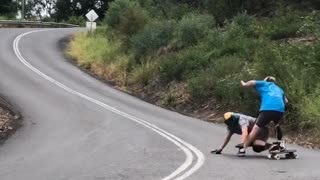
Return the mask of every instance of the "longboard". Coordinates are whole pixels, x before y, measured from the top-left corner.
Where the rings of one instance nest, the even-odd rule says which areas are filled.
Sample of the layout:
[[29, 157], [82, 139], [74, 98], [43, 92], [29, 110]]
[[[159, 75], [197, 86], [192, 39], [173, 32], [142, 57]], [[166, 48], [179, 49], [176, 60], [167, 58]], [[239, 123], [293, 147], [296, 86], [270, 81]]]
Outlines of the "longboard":
[[[281, 159], [281, 155], [284, 154], [286, 159], [297, 159], [298, 157], [297, 153], [296, 155], [297, 150], [284, 150], [286, 151], [278, 152], [268, 152], [268, 159], [280, 160]], [[239, 151], [241, 147], [242, 149], [242, 146], [236, 145], [235, 147], [239, 149]], [[246, 155], [240, 155], [238, 154], [239, 157], [242, 157]]]
[[278, 152], [269, 152], [268, 157], [270, 159], [280, 160], [281, 159], [281, 155], [284, 154], [286, 159], [297, 159], [298, 157], [298, 155], [294, 152], [297, 152], [297, 150], [284, 150], [286, 151]]

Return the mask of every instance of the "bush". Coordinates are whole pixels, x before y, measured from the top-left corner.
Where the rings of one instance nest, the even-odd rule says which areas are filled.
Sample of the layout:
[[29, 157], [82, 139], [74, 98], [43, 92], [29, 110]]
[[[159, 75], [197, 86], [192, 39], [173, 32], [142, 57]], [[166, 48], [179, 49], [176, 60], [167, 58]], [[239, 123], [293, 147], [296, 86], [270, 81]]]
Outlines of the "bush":
[[83, 17], [79, 16], [71, 16], [71, 18], [70, 16], [66, 22], [65, 20], [65, 23], [77, 25], [82, 26], [86, 26], [86, 21]]
[[188, 78], [188, 76], [192, 76], [192, 74], [196, 74], [203, 69], [204, 69], [208, 66], [210, 62], [207, 56], [207, 51], [200, 46], [196, 46], [198, 47], [193, 47], [185, 49], [182, 51], [173, 55], [171, 55], [167, 58], [161, 61], [161, 76], [165, 81], [177, 80], [179, 81]]
[[142, 32], [139, 33], [131, 38], [132, 45], [136, 52], [139, 56], [158, 49], [160, 47], [168, 45], [168, 44], [171, 40], [173, 36], [173, 30], [174, 30], [172, 22], [164, 21], [162, 22], [157, 22], [146, 25]]
[[238, 102], [240, 99], [240, 94], [239, 83], [243, 74], [247, 72], [242, 70], [244, 66], [244, 61], [234, 56], [229, 56], [213, 61], [208, 69], [200, 73], [195, 75], [188, 83], [188, 88], [193, 98], [202, 100], [211, 97], [213, 97], [220, 101], [223, 101], [225, 104]]
[[106, 24], [111, 27], [117, 30], [121, 33], [129, 37], [137, 33], [141, 30], [142, 30], [144, 26], [148, 21], [149, 17], [147, 11], [142, 8], [137, 2], [129, 0], [117, 0], [109, 4], [111, 5], [110, 6], [107, 12], [105, 19]]
[[319, 110], [320, 104], [320, 84], [318, 84], [318, 85], [314, 93], [313, 93], [309, 96], [302, 97], [302, 103], [301, 103], [299, 108], [300, 112], [300, 120], [303, 120], [299, 122], [300, 128], [300, 129], [311, 128], [320, 128], [320, 114]]
[[184, 71], [184, 65], [182, 60], [178, 58], [177, 54], [170, 54], [161, 58], [160, 65], [160, 69], [161, 79], [167, 82], [169, 82], [172, 80], [178, 80], [178, 81], [182, 80], [182, 75]]
[[199, 103], [200, 101], [200, 103], [204, 101], [209, 98], [213, 97], [213, 92], [215, 87], [214, 85], [217, 80], [217, 79], [212, 73], [210, 70], [208, 70], [201, 72], [199, 75], [192, 78], [188, 81], [188, 85], [187, 88], [191, 95], [194, 102]]
[[277, 16], [274, 17], [258, 23], [257, 33], [267, 37], [271, 39], [271, 40], [275, 40], [287, 38], [290, 38], [299, 36], [298, 32], [300, 32], [301, 28], [304, 24], [303, 19], [297, 14], [292, 13], [288, 13], [288, 14]]
[[255, 18], [252, 16], [247, 15], [249, 14], [244, 13], [236, 16], [232, 19], [232, 23], [228, 25], [231, 26], [236, 30], [241, 31], [245, 36], [250, 37], [256, 37], [255, 31], [255, 27], [257, 22]]
[[176, 32], [178, 40], [181, 44], [183, 46], [187, 46], [196, 44], [198, 42], [204, 38], [208, 34], [209, 30], [215, 26], [215, 22], [213, 17], [209, 15], [191, 14], [187, 15], [185, 15], [178, 24]]
[[207, 37], [207, 42], [206, 42], [208, 49], [209, 53], [209, 57], [214, 59], [219, 58], [225, 56], [233, 55], [237, 55], [243, 58], [245, 58], [249, 61], [251, 61], [252, 57], [256, 51], [261, 45], [265, 43], [266, 42], [262, 39], [257, 39], [249, 37], [246, 36], [246, 34], [241, 27], [233, 23], [231, 23], [226, 27], [224, 32], [214, 31], [211, 32]]
[[142, 63], [141, 65], [134, 67], [131, 73], [131, 75], [129, 79], [130, 83], [138, 84], [141, 85], [146, 86], [151, 79], [156, 75], [159, 70], [159, 66], [157, 62], [153, 61], [147, 61], [146, 63]]

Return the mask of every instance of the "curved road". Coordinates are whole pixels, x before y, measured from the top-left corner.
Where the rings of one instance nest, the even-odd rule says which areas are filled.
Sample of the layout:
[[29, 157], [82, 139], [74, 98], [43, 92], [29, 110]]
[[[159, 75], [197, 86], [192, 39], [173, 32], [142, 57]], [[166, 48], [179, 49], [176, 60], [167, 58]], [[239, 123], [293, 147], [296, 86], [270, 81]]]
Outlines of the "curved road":
[[82, 29], [55, 29], [46, 31], [31, 29], [0, 29], [0, 92], [12, 103], [17, 107], [24, 117], [23, 126], [8, 140], [0, 148], [0, 180], [71, 180], [148, 179], [243, 179], [247, 180], [254, 179], [320, 179], [320, 173], [317, 169], [320, 161], [320, 152], [305, 149], [294, 145], [288, 147], [298, 149], [300, 158], [296, 160], [287, 160], [273, 161], [266, 159], [265, 153], [256, 154], [249, 150], [247, 158], [238, 158], [233, 147], [240, 138], [235, 136], [222, 155], [210, 155], [210, 150], [221, 145], [225, 132], [225, 128], [220, 126], [197, 120], [172, 112], [160, 108], [118, 91], [93, 78], [72, 65], [64, 58], [60, 43], [61, 39]]

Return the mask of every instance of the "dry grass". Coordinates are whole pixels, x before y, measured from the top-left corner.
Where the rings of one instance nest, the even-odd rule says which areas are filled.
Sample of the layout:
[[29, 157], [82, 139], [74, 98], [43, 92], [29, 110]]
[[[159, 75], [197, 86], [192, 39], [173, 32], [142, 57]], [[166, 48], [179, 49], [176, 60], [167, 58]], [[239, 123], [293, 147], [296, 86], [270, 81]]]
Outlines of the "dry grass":
[[126, 86], [128, 77], [127, 71], [130, 65], [130, 56], [122, 55], [120, 51], [121, 43], [117, 41], [110, 41], [107, 37], [100, 34], [93, 35], [89, 35], [86, 33], [78, 33], [70, 43], [66, 54], [70, 56], [76, 60], [79, 65], [86, 68], [90, 70], [95, 74], [104, 79], [115, 82], [116, 86], [122, 87]]

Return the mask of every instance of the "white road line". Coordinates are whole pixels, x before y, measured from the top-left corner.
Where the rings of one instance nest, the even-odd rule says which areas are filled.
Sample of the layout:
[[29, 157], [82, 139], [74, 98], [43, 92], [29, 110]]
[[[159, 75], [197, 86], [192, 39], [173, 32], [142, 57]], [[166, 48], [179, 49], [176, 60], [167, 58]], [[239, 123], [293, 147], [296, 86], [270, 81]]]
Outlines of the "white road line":
[[[79, 92], [74, 90], [63, 84], [48, 76], [33, 66], [27, 61], [24, 58], [21, 54], [19, 48], [19, 42], [22, 37], [35, 32], [47, 31], [48, 29], [43, 30], [37, 30], [28, 32], [21, 34], [15, 38], [13, 45], [14, 52], [18, 58], [25, 66], [45, 79], [53, 83], [63, 89], [71, 93], [98, 105], [110, 111], [127, 118], [133, 121], [150, 129], [170, 141], [176, 145], [182, 150], [183, 150], [186, 156], [185, 162], [177, 169], [169, 175], [162, 180], [170, 180], [174, 178], [176, 180], [180, 180], [184, 179], [188, 177], [198, 170], [203, 164], [205, 160], [203, 153], [198, 149], [190, 144], [168, 132], [154, 125], [143, 120], [121, 111], [115, 108], [97, 100]], [[197, 160], [195, 164], [190, 168], [193, 160], [193, 156], [192, 152], [197, 156]], [[189, 170], [185, 170], [189, 168]]]

